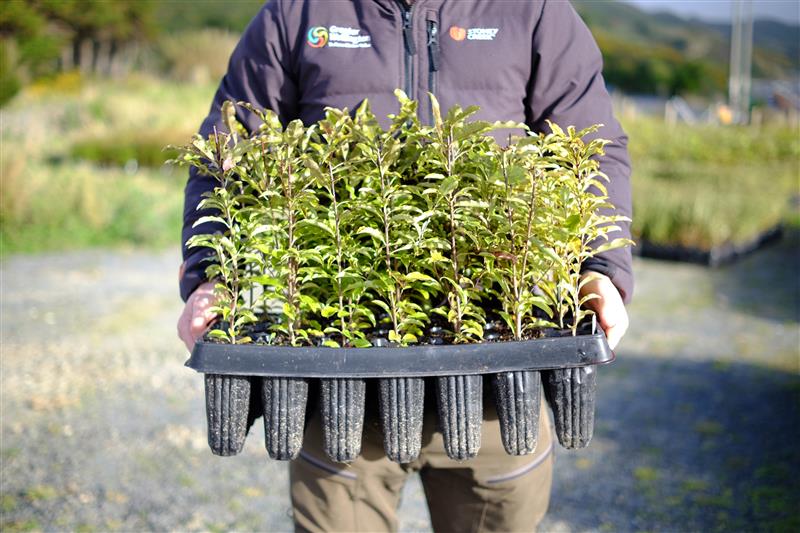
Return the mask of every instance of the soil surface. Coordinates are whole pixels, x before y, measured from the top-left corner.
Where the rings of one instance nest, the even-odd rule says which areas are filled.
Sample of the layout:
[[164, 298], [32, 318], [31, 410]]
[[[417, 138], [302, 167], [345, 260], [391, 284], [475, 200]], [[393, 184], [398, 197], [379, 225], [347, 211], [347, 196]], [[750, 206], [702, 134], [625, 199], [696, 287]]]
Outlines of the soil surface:
[[[26, 530], [252, 530], [289, 531], [291, 527], [286, 464], [267, 459], [262, 424], [256, 425], [239, 457], [213, 457], [207, 446], [202, 377], [182, 366], [187, 354], [174, 333], [181, 304], [177, 295], [177, 252], [93, 251], [53, 255], [8, 257], [2, 264], [0, 415], [0, 529], [7, 532]], [[636, 260], [637, 294], [630, 310], [633, 322], [615, 363], [599, 369], [596, 433], [588, 449], [569, 452], [559, 447], [550, 510], [541, 528], [545, 531], [736, 530], [800, 530], [800, 353], [800, 261], [797, 236], [790, 237], [732, 266], [714, 270], [698, 266]], [[429, 519], [417, 477], [406, 485], [400, 512], [402, 531], [430, 530]]]

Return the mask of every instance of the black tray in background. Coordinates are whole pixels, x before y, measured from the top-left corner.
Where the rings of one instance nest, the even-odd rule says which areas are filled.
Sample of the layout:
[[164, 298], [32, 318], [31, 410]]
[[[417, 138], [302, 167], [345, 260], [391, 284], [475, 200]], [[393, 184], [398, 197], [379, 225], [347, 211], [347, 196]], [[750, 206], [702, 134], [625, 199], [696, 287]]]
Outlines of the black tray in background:
[[384, 347], [367, 348], [290, 347], [253, 344], [236, 345], [198, 341], [186, 366], [202, 373], [257, 376], [321, 378], [351, 377], [356, 378], [438, 376], [493, 373], [521, 370], [539, 370], [569, 368], [609, 363], [615, 358], [602, 331], [589, 323], [588, 329], [576, 336], [547, 337], [528, 341], [491, 342], [455, 345], [422, 345], [399, 348]]

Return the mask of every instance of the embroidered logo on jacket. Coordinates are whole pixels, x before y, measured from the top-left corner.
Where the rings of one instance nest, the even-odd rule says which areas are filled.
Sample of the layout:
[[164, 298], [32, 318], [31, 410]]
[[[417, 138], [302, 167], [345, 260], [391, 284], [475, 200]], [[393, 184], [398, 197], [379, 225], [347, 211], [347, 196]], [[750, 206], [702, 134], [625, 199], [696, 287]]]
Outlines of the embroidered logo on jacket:
[[494, 40], [500, 28], [472, 28], [466, 29], [455, 25], [450, 27], [449, 32], [450, 37], [455, 41], [472, 40], [490, 41]]
[[330, 48], [369, 48], [372, 46], [371, 41], [371, 36], [367, 34], [363, 34], [359, 28], [343, 27], [333, 25], [327, 28], [322, 26], [314, 26], [309, 29], [307, 35], [307, 43], [314, 48], [321, 48], [326, 46]]
[[463, 28], [456, 26], [451, 26], [449, 30], [449, 34], [452, 39], [456, 41], [461, 41], [465, 39], [467, 34], [467, 30]]
[[314, 48], [319, 48], [323, 47], [327, 44], [328, 40], [328, 30], [324, 27], [316, 26], [310, 28], [307, 35], [307, 41], [310, 46]]

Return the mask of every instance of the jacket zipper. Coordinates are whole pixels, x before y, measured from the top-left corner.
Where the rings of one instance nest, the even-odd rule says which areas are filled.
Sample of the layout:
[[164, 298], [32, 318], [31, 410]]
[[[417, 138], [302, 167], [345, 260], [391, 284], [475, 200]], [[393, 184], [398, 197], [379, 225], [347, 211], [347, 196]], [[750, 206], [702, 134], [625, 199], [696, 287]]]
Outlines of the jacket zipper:
[[[428, 20], [427, 29], [428, 38], [427, 42], [429, 54], [429, 77], [428, 84], [430, 93], [436, 96], [437, 88], [437, 73], [439, 69], [440, 50], [439, 46], [438, 27], [437, 22], [433, 20]], [[433, 125], [433, 120], [432, 101], [430, 108], [430, 124]]]
[[409, 6], [402, 0], [396, 0], [402, 12], [403, 22], [403, 33], [405, 48], [405, 91], [407, 96], [412, 99], [414, 98], [413, 57], [416, 53], [416, 49], [413, 38], [413, 5]]

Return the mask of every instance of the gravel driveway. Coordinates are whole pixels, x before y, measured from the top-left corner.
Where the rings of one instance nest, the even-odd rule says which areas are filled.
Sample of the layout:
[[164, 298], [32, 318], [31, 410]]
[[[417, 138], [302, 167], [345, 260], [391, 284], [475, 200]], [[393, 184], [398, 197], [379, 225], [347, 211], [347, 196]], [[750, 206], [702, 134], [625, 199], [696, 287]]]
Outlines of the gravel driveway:
[[[0, 438], [0, 529], [7, 532], [30, 530], [290, 530], [286, 465], [268, 460], [263, 447], [263, 428], [257, 424], [240, 457], [218, 459], [207, 450], [202, 379], [181, 365], [187, 356], [174, 331], [180, 307], [176, 285], [178, 257], [174, 252], [94, 251], [6, 259], [2, 265], [2, 334]], [[800, 375], [800, 261], [797, 237], [792, 237], [734, 266], [718, 270], [641, 260], [636, 262], [637, 294], [631, 312], [633, 323], [614, 364], [601, 369], [596, 434], [588, 449], [572, 452], [558, 449], [554, 492], [544, 531], [800, 530]], [[401, 530], [429, 530], [429, 519], [417, 478], [407, 486], [401, 509]]]

